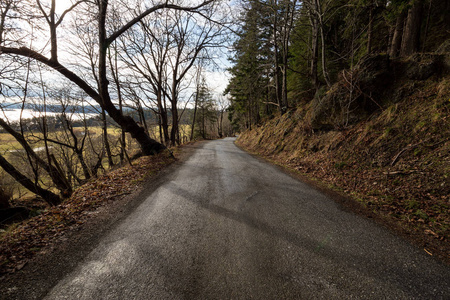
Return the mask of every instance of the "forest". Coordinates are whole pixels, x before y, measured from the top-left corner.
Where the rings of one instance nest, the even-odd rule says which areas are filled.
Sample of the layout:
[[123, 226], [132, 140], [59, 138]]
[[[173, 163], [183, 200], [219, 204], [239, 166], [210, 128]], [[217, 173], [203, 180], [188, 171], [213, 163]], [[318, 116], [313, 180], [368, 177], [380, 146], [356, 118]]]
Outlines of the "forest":
[[[310, 1], [245, 1], [240, 18], [241, 26], [234, 47], [234, 53], [231, 59], [233, 66], [230, 70], [232, 76], [227, 91], [231, 96], [232, 104], [230, 109], [236, 128], [249, 128], [263, 119], [272, 116], [277, 112], [282, 114], [291, 108], [302, 105], [316, 97], [323, 97], [337, 81], [346, 81], [348, 94], [342, 106], [347, 106], [347, 115], [352, 111], [354, 102], [373, 102], [366, 105], [382, 110], [375, 96], [365, 95], [363, 90], [359, 89], [362, 74], [357, 74], [355, 70], [365, 62], [381, 69], [376, 63], [381, 64], [418, 54], [415, 58], [423, 69], [430, 68], [428, 60], [439, 59], [421, 56], [420, 53], [433, 53], [441, 47], [444, 53], [448, 48], [450, 2], [442, 0], [404, 0], [390, 1], [364, 0], [346, 1], [312, 0]], [[336, 120], [338, 126], [348, 124], [348, 120]], [[367, 61], [371, 56], [373, 61]]]

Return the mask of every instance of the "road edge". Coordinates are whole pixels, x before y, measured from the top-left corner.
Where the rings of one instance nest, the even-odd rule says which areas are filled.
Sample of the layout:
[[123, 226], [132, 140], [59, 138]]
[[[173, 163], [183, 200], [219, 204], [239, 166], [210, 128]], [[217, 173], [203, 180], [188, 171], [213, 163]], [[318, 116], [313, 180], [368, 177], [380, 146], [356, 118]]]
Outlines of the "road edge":
[[364, 218], [372, 220], [377, 224], [388, 230], [393, 234], [400, 237], [419, 250], [424, 252], [438, 262], [446, 266], [450, 266], [450, 257], [445, 255], [445, 253], [434, 253], [437, 255], [431, 255], [426, 250], [424, 246], [427, 242], [421, 235], [410, 231], [394, 221], [388, 218], [378, 214], [364, 206], [353, 197], [338, 190], [334, 189], [325, 183], [315, 178], [309, 177], [292, 168], [272, 159], [265, 157], [258, 153], [249, 151], [234, 141], [234, 145], [246, 153], [259, 160], [270, 164], [291, 177], [300, 181], [310, 186], [328, 197], [336, 203], [337, 203], [342, 210], [353, 213]]
[[21, 270], [3, 277], [0, 283], [0, 299], [43, 299], [58, 282], [77, 267], [79, 261], [83, 260], [98, 244], [100, 238], [113, 229], [153, 193], [164, 182], [166, 178], [177, 170], [187, 159], [194, 154], [196, 149], [204, 145], [204, 140], [192, 143], [186, 144], [181, 147], [178, 154], [177, 160], [147, 179], [132, 193], [122, 198], [102, 206], [96, 210], [91, 218], [75, 231], [68, 232], [60, 239], [54, 243], [45, 251], [37, 255], [26, 264]]

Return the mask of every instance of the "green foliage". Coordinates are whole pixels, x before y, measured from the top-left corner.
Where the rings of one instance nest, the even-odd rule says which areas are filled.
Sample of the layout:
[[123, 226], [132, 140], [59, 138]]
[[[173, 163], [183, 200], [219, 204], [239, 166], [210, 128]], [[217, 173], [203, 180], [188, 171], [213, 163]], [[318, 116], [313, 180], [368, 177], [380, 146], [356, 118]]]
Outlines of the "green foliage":
[[205, 80], [203, 80], [201, 85], [196, 96], [197, 102], [197, 113], [195, 121], [195, 137], [201, 137], [205, 139], [209, 138], [208, 134], [211, 130], [211, 126], [217, 121], [217, 115], [215, 107], [215, 103], [212, 97], [211, 93], [206, 84]]
[[[372, 56], [406, 54], [409, 50], [402, 51], [393, 46], [393, 35], [397, 24], [402, 24], [399, 34], [400, 38], [406, 36], [408, 12], [419, 0], [357, 0], [315, 1], [310, 0], [300, 2], [293, 20], [288, 48], [287, 85], [288, 104], [307, 105], [322, 87], [328, 90], [335, 83], [350, 79], [343, 77], [343, 70], [358, 77], [358, 66]], [[283, 62], [277, 52], [288, 47], [279, 40], [283, 14], [287, 1], [252, 1], [244, 1], [245, 8], [239, 21], [242, 25], [234, 47], [233, 67], [229, 70], [232, 76], [226, 92], [232, 96], [231, 120], [236, 127], [247, 128], [259, 122], [261, 117], [267, 116], [271, 118], [276, 110], [280, 91], [276, 89], [282, 79], [276, 69], [282, 70]], [[446, 21], [450, 11], [450, 3], [444, 0], [420, 0], [422, 4], [421, 15], [419, 19], [420, 46], [413, 51], [434, 51], [447, 39], [446, 34], [450, 29], [450, 23]], [[360, 92], [354, 82], [349, 82], [345, 92], [352, 90], [353, 94]], [[279, 108], [281, 113], [286, 112]]]
[[407, 209], [411, 209], [415, 210], [419, 208], [420, 207], [420, 203], [414, 199], [412, 199], [408, 201], [405, 204], [405, 208]]
[[[273, 55], [272, 45], [270, 41], [270, 36], [271, 30], [269, 22], [270, 12], [268, 6], [264, 5], [257, 1], [248, 1], [248, 7], [241, 17], [243, 25], [239, 33], [237, 41], [234, 44], [234, 56], [230, 59], [235, 65], [228, 70], [232, 76], [226, 91], [231, 97], [232, 123], [241, 128], [247, 128], [253, 124], [259, 122], [264, 102], [266, 102], [270, 93], [271, 79], [271, 62]], [[265, 113], [269, 114], [272, 112], [265, 109]]]
[[309, 45], [303, 40], [309, 36], [309, 27], [306, 15], [301, 15], [296, 23], [291, 37], [290, 58], [289, 62], [290, 66], [288, 73], [288, 83], [289, 97], [295, 102], [299, 102], [298, 100], [308, 96], [311, 94], [304, 91], [310, 91], [314, 88], [309, 78], [309, 60], [308, 62]]

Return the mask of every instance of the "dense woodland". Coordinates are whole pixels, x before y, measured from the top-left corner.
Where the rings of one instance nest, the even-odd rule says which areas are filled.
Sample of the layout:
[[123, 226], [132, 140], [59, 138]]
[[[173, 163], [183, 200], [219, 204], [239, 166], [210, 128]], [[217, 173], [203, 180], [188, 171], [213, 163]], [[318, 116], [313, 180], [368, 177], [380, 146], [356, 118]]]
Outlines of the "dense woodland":
[[231, 117], [236, 128], [250, 128], [278, 112], [282, 114], [291, 108], [309, 103], [315, 98], [323, 97], [337, 81], [346, 81], [348, 86], [348, 103], [361, 96], [362, 91], [358, 89], [358, 74], [354, 71], [358, 65], [377, 55], [386, 61], [400, 59], [418, 53], [434, 52], [448, 39], [450, 31], [450, 2], [443, 0], [397, 0], [393, 1], [365, 0], [338, 1], [333, 0], [309, 0], [305, 1], [244, 1], [240, 20], [242, 24], [234, 48], [235, 52], [232, 58], [233, 66], [230, 70], [232, 77], [227, 92], [232, 96]]

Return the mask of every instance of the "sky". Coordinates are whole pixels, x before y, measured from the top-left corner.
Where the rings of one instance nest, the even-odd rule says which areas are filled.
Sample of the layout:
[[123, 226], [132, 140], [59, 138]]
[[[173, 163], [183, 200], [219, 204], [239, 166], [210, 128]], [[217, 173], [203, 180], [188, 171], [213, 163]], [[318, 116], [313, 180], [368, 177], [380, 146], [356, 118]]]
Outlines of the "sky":
[[[222, 95], [227, 85], [230, 78], [230, 74], [226, 70], [226, 68], [230, 67], [229, 63], [226, 57], [226, 51], [221, 51], [223, 52], [222, 56], [217, 59], [216, 62], [220, 70], [210, 70], [206, 72], [205, 76], [208, 86], [212, 91], [213, 95], [217, 96]], [[66, 9], [70, 7], [75, 0], [56, 0], [56, 10], [58, 14], [62, 14]], [[64, 63], [64, 53], [59, 53], [59, 56], [62, 63]], [[50, 4], [52, 0], [40, 0], [44, 3]], [[187, 3], [191, 4], [193, 1], [188, 1]]]
[[[227, 59], [227, 52], [225, 48], [215, 61], [217, 67], [213, 70], [205, 70], [204, 75], [208, 86], [215, 97], [222, 97], [223, 92], [227, 86], [230, 76], [230, 75], [226, 70], [226, 68], [230, 67], [229, 62]], [[64, 20], [59, 29], [58, 36], [59, 40], [58, 55], [59, 61], [70, 69], [73, 69], [71, 62], [77, 61], [77, 58], [72, 55], [70, 55], [65, 52], [66, 48], [63, 44], [63, 40], [68, 37], [63, 35], [65, 29], [62, 28], [65, 24], [70, 23], [70, 13]], [[58, 14], [62, 14], [66, 9], [72, 6], [72, 4], [76, 0], [56, 0], [56, 10]], [[61, 77], [56, 71], [49, 71], [44, 74], [44, 78], [45, 78], [54, 84], [61, 82]], [[48, 37], [45, 38], [33, 40], [33, 48], [39, 49], [48, 46]], [[179, 100], [181, 101], [184, 99], [192, 99], [189, 95], [195, 91], [194, 86], [187, 90], [187, 94]], [[14, 102], [10, 96], [6, 98], [0, 99], [0, 102]], [[44, 4], [44, 6], [49, 6], [52, 0], [41, 0]], [[189, 0], [187, 3], [192, 4]], [[8, 114], [12, 114], [11, 110]], [[183, 106], [185, 104], [179, 103]], [[77, 70], [75, 73], [79, 73]]]

